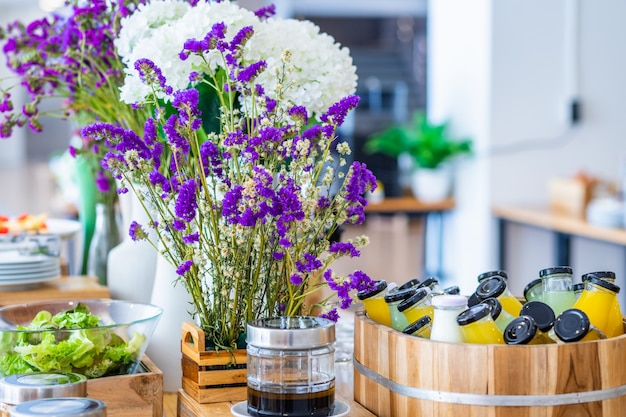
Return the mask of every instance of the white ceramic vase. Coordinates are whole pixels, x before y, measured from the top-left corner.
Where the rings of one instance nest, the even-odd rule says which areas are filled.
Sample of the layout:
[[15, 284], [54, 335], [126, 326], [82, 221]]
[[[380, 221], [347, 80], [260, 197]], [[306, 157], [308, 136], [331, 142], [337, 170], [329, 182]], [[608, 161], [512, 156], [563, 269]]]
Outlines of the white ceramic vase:
[[163, 373], [163, 391], [168, 392], [176, 392], [182, 387], [181, 348], [182, 323], [194, 320], [189, 313], [191, 306], [191, 297], [181, 283], [174, 285], [177, 275], [175, 269], [162, 256], [158, 254], [156, 262], [156, 271], [151, 299], [151, 303], [163, 308], [163, 313], [152, 337], [146, 353], [150, 358]]
[[[156, 268], [157, 250], [147, 241], [133, 241], [128, 232], [132, 221], [136, 221], [141, 224], [147, 224], [148, 218], [138, 198], [130, 189], [128, 193], [119, 195], [120, 209], [122, 216], [122, 242], [110, 251], [108, 257], [108, 286], [112, 298], [142, 303], [149, 303], [152, 295], [152, 291]], [[149, 237], [154, 238], [154, 231], [149, 232]]]
[[445, 199], [450, 196], [452, 185], [452, 171], [449, 165], [445, 165], [438, 168], [432, 169], [422, 168], [418, 168], [413, 172], [411, 180], [411, 187], [413, 194], [418, 200], [426, 202], [433, 202]]

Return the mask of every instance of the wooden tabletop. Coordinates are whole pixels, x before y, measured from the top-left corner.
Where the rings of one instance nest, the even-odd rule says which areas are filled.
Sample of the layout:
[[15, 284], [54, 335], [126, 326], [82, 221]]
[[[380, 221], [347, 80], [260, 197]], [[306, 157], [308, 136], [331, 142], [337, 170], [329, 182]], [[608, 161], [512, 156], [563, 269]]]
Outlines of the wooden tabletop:
[[549, 211], [549, 209], [516, 207], [516, 206], [497, 205], [492, 207], [492, 212], [496, 217], [513, 222], [568, 234], [626, 246], [626, 229], [620, 228], [607, 228], [595, 226], [588, 223], [582, 219]]
[[0, 286], [0, 305], [20, 304], [30, 302], [75, 299], [106, 299], [110, 298], [110, 292], [108, 287], [100, 285], [96, 277], [82, 276], [64, 276], [52, 280], [37, 284], [31, 287], [14, 290], [4, 290]]
[[[199, 404], [191, 399], [182, 389], [177, 393], [164, 393], [163, 398], [164, 417], [206, 417], [233, 416], [230, 410], [234, 403], [228, 402], [209, 404]], [[350, 406], [349, 417], [377, 417], [358, 403], [353, 400], [339, 397], [338, 400], [345, 402]], [[180, 400], [185, 398], [185, 402]]]
[[456, 206], [454, 200], [450, 198], [444, 200], [432, 202], [425, 202], [418, 200], [413, 197], [396, 197], [392, 198], [386, 198], [379, 203], [369, 203], [364, 210], [368, 213], [395, 213], [399, 212], [406, 213], [425, 213], [439, 211], [445, 211], [453, 209]]

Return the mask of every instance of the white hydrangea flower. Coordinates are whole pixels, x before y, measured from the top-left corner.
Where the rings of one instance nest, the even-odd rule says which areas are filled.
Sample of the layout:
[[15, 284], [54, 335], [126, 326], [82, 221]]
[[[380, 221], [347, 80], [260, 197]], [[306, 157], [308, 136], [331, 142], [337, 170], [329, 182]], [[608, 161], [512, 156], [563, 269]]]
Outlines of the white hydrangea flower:
[[[153, 18], [156, 8], [142, 8], [123, 21], [117, 45], [118, 51], [127, 67], [125, 83], [121, 88], [121, 100], [127, 103], [141, 102], [151, 93], [150, 88], [142, 83], [133, 65], [138, 59], [147, 58], [160, 68], [169, 85], [176, 91], [188, 87], [190, 71], [200, 71], [205, 66], [200, 57], [192, 55], [184, 61], [179, 58], [185, 42], [192, 38], [202, 40], [216, 23], [224, 22], [227, 27], [226, 40], [230, 42], [240, 29], [246, 26], [258, 26], [262, 22], [250, 11], [242, 8], [231, 2], [221, 3], [201, 3], [192, 8], [188, 7], [183, 14], [178, 12], [170, 14], [168, 18]], [[219, 66], [223, 66], [221, 56], [215, 51], [208, 58], [210, 66], [214, 70]], [[158, 1], [162, 7], [165, 3], [178, 3], [171, 0]], [[143, 30], [136, 25], [150, 25], [149, 30]], [[161, 93], [159, 98], [167, 98]]]
[[248, 62], [264, 59], [267, 63], [267, 70], [258, 76], [256, 81], [264, 87], [267, 94], [273, 97], [278, 83], [274, 68], [281, 68], [283, 64], [281, 59], [285, 51], [289, 51], [291, 57], [288, 65], [294, 65], [294, 71], [289, 74], [288, 84], [281, 86], [285, 96], [285, 101], [306, 107], [310, 114], [322, 115], [333, 104], [346, 96], [354, 93], [357, 85], [356, 68], [353, 64], [348, 48], [342, 47], [330, 35], [320, 32], [320, 28], [311, 22], [293, 19], [272, 18], [266, 21], [248, 43], [245, 56]]

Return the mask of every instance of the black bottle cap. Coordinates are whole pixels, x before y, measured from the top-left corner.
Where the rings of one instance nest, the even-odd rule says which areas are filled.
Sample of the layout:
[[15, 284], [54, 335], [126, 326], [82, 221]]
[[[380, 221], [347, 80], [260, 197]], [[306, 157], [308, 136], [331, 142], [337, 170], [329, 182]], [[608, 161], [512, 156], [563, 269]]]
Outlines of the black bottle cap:
[[516, 345], [528, 344], [535, 336], [537, 331], [537, 326], [533, 318], [529, 316], [523, 315], [511, 321], [507, 326], [503, 334], [505, 344]]
[[490, 315], [491, 309], [489, 305], [480, 303], [471, 307], [460, 313], [457, 317], [457, 323], [460, 325], [466, 325], [478, 321], [486, 316]]
[[457, 286], [453, 286], [443, 289], [443, 291], [444, 293], [450, 295], [459, 295], [460, 293], [460, 288]]
[[403, 290], [408, 288], [412, 288], [417, 286], [419, 285], [421, 281], [419, 279], [415, 278], [412, 279], [406, 282], [399, 287], [398, 288], [399, 290]]
[[378, 280], [375, 285], [373, 289], [369, 290], [360, 291], [356, 294], [360, 301], [361, 300], [366, 300], [364, 299], [370, 298], [382, 292], [386, 289], [388, 285], [386, 281], [384, 280]]
[[402, 333], [410, 335], [414, 334], [417, 331], [431, 323], [432, 320], [430, 316], [426, 315], [417, 320], [408, 326], [404, 329], [403, 329]]
[[407, 309], [416, 304], [425, 298], [431, 293], [430, 288], [422, 288], [416, 289], [413, 295], [399, 303], [397, 306], [398, 312], [402, 312]]
[[612, 283], [602, 279], [592, 274], [588, 274], [587, 280], [585, 282], [588, 284], [593, 284], [597, 285], [614, 292], [617, 294], [620, 290], [620, 287]]
[[519, 315], [527, 315], [533, 318], [539, 330], [546, 332], [550, 330], [554, 324], [555, 318], [554, 310], [546, 303], [538, 301], [531, 301], [524, 304]]
[[439, 283], [438, 279], [434, 277], [430, 277], [426, 279], [418, 285], [418, 288], [423, 288], [427, 287], [431, 289], [432, 291], [432, 287], [435, 285], [438, 285]]
[[580, 340], [588, 333], [590, 326], [590, 322], [586, 313], [578, 309], [569, 309], [562, 312], [556, 320], [554, 326], [554, 331], [558, 338], [565, 342], [575, 342]]
[[476, 294], [481, 301], [492, 297], [496, 298], [502, 294], [503, 294], [507, 287], [506, 281], [500, 276], [493, 276], [482, 281], [478, 286], [476, 290]]
[[480, 303], [481, 301], [479, 297], [477, 296], [476, 292], [473, 292], [468, 298], [468, 307], [471, 307]]
[[479, 283], [486, 279], [496, 275], [508, 280], [508, 274], [506, 271], [502, 270], [492, 270], [494, 271], [490, 271], [484, 272], [482, 273], [477, 276], [477, 279]]
[[584, 283], [587, 280], [589, 276], [594, 275], [599, 278], [602, 279], [608, 279], [612, 281], [616, 280], [616, 275], [614, 272], [610, 271], [594, 271], [596, 272], [592, 272], [584, 274], [581, 278]]
[[537, 278], [528, 283], [525, 287], [523, 291], [524, 296], [527, 300], [528, 298], [528, 294], [535, 286], [542, 285], [542, 280], [539, 278]]
[[502, 306], [500, 302], [497, 298], [489, 298], [482, 301], [481, 304], [485, 304], [489, 306], [490, 308], [490, 312], [493, 319], [496, 320], [499, 316], [500, 315], [502, 310]]
[[555, 266], [557, 267], [552, 267], [543, 269], [539, 271], [539, 275], [541, 279], [542, 278], [548, 275], [557, 274], [573, 274], [573, 269], [569, 266]]
[[584, 281], [583, 283], [577, 283], [572, 285], [572, 291], [574, 291], [575, 292], [584, 290], [585, 285]]
[[415, 293], [416, 289], [410, 287], [401, 290], [400, 288], [393, 289], [387, 292], [384, 297], [385, 301], [389, 303], [400, 301], [407, 299]]

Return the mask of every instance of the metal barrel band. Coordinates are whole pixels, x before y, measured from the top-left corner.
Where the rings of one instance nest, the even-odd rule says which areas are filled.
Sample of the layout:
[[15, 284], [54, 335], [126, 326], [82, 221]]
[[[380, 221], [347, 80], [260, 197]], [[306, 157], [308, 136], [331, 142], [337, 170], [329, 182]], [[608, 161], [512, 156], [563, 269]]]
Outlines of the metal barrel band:
[[393, 381], [379, 374], [362, 364], [353, 356], [353, 362], [355, 370], [365, 377], [370, 379], [382, 386], [397, 394], [418, 399], [446, 403], [482, 406], [512, 406], [510, 407], [555, 406], [602, 401], [626, 395], [626, 384], [606, 389], [564, 394], [538, 395], [500, 395], [478, 394], [439, 391], [406, 386]]

